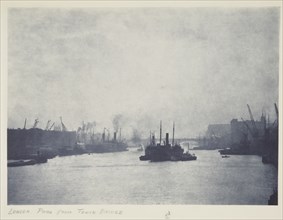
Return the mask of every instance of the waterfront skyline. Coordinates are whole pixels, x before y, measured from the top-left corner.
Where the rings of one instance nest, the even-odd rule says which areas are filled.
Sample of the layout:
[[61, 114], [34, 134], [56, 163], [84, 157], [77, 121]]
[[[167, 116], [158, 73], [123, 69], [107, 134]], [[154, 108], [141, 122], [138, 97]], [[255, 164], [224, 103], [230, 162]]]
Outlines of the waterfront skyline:
[[275, 113], [273, 103], [278, 103], [279, 21], [280, 14], [279, 8], [131, 8], [117, 9], [113, 8], [79, 9], [31, 9], [15, 8], [8, 11], [8, 127], [23, 127], [25, 118], [28, 118], [28, 127], [32, 126], [35, 118], [40, 119], [39, 127], [44, 128], [48, 119], [59, 122], [59, 116], [63, 117], [64, 122], [69, 130], [74, 130], [83, 122], [96, 121], [99, 133], [103, 127], [113, 128], [112, 121], [115, 115], [122, 115], [121, 125], [127, 135], [134, 128], [140, 128], [147, 136], [149, 129], [158, 129], [159, 121], [163, 120], [165, 131], [172, 131], [172, 121], [176, 122], [178, 137], [196, 136], [206, 130], [208, 124], [229, 123], [231, 119], [243, 117], [249, 119], [246, 103], [250, 104], [255, 118], [259, 119], [263, 109], [270, 114], [270, 120], [274, 119]]

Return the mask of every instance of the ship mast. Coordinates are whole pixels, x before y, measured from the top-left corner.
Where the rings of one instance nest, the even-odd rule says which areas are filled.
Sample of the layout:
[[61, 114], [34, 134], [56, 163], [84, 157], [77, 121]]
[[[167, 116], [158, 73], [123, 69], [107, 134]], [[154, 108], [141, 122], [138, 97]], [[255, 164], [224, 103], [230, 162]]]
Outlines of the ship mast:
[[162, 133], [162, 119], [160, 122], [160, 144], [161, 146]]
[[173, 122], [173, 133], [172, 146], [174, 145], [174, 140], [175, 126], [175, 122]]

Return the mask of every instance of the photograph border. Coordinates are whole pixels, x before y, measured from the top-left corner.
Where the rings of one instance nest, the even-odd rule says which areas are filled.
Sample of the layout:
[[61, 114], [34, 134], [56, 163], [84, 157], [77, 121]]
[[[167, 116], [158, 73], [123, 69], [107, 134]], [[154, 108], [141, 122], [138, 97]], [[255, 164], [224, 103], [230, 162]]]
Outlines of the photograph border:
[[[279, 64], [279, 95], [278, 106], [280, 116], [282, 115], [282, 1], [202, 1], [198, 2], [194, 1], [1, 1], [1, 155], [1, 192], [0, 196], [1, 210], [1, 219], [282, 219], [282, 133], [279, 132], [279, 152], [278, 177], [278, 206], [252, 205], [169, 205], [73, 205], [7, 205], [7, 198], [7, 115], [7, 107], [8, 99], [7, 95], [8, 83], [8, 58], [7, 54], [8, 50], [7, 41], [8, 41], [7, 30], [7, 9], [14, 7], [38, 8], [36, 7], [53, 8], [62, 7], [73, 8], [96, 7], [196, 7], [279, 7], [280, 9]], [[279, 131], [282, 129], [282, 117], [279, 118]], [[87, 210], [87, 214], [80, 214], [79, 209]], [[101, 214], [101, 210], [106, 210], [110, 213]]]

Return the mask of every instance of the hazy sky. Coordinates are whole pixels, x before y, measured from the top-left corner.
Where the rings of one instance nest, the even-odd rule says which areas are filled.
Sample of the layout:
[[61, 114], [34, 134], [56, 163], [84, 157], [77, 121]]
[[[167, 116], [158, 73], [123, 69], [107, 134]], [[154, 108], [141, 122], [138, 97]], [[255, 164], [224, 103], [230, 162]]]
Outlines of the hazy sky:
[[76, 9], [19, 9], [10, 9], [8, 19], [8, 126], [12, 128], [23, 127], [24, 119], [28, 119], [27, 127], [31, 127], [36, 117], [40, 120], [39, 126], [44, 128], [48, 119], [58, 122], [61, 115], [68, 130], [77, 128], [84, 121], [97, 121], [97, 131], [101, 131], [103, 127], [112, 128], [112, 118], [121, 113], [122, 125], [125, 132], [139, 125], [143, 133], [147, 134], [150, 129], [158, 130], [159, 120], [163, 120], [164, 131], [171, 131], [172, 120], [176, 121], [177, 136], [194, 136], [206, 130], [208, 123], [229, 123], [232, 118], [249, 118], [246, 103], [250, 104], [255, 118], [259, 119], [263, 108], [274, 118], [274, 102], [278, 103], [279, 20], [280, 14], [279, 8], [243, 8], [239, 9], [225, 8], [110, 8]]

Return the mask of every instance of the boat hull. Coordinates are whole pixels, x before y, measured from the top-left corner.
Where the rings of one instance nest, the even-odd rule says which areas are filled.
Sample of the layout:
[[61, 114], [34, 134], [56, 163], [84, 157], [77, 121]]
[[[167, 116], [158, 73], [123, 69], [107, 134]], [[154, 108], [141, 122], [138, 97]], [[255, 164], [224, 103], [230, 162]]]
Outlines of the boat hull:
[[173, 147], [170, 145], [161, 146], [161, 145], [154, 146], [150, 145], [145, 150], [145, 155], [139, 157], [140, 161], [144, 161], [148, 160], [152, 162], [172, 161], [188, 161], [197, 160], [197, 157], [193, 154], [187, 153], [189, 152], [184, 153], [184, 150], [178, 145], [173, 146]]
[[127, 147], [129, 147], [126, 144], [122, 143], [100, 143], [96, 144], [92, 144], [86, 145], [86, 151], [89, 153], [104, 153], [119, 152], [128, 151]]

